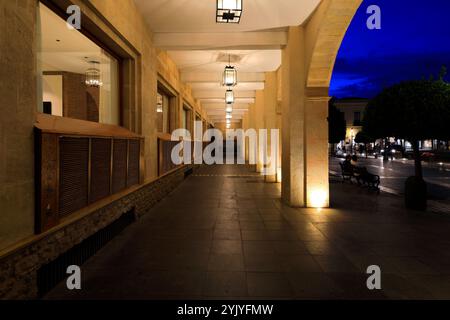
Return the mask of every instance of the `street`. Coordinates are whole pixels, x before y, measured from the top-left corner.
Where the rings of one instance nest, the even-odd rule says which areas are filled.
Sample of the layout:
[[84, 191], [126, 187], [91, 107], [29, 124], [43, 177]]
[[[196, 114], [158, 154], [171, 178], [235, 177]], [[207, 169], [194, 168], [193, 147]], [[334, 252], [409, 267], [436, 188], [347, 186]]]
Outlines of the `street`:
[[[367, 168], [369, 172], [380, 176], [381, 180], [380, 189], [385, 192], [397, 194], [404, 194], [404, 184], [407, 177], [414, 175], [414, 162], [410, 160], [392, 160], [386, 161], [381, 158], [377, 159], [369, 158], [358, 158], [359, 166], [363, 166]], [[423, 162], [423, 174], [428, 186], [428, 198], [431, 200], [450, 200], [450, 166], [447, 164], [430, 164]], [[333, 158], [330, 159], [330, 173], [334, 175], [341, 175], [341, 170], [338, 163], [345, 159]]]

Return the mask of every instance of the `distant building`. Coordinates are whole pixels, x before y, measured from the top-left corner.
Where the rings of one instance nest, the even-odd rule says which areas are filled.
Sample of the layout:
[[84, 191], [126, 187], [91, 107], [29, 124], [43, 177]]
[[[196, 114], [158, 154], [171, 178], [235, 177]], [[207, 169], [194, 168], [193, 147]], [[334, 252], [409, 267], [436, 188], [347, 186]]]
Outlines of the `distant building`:
[[344, 113], [346, 124], [346, 135], [345, 140], [340, 143], [337, 147], [343, 150], [353, 151], [355, 144], [354, 140], [358, 132], [362, 131], [362, 118], [366, 107], [369, 101], [368, 99], [360, 98], [344, 98], [342, 99], [338, 99], [335, 101], [335, 105], [340, 111]]
[[[368, 105], [369, 99], [359, 98], [344, 98], [342, 99], [336, 99], [334, 103], [338, 110], [344, 113], [344, 117], [346, 122], [346, 135], [345, 140], [341, 141], [336, 147], [341, 150], [351, 153], [358, 151], [357, 143], [355, 143], [355, 137], [362, 129], [362, 121], [365, 109]], [[419, 147], [421, 151], [450, 151], [450, 141], [428, 140], [419, 141]], [[386, 141], [383, 139], [378, 139], [374, 144], [370, 144], [369, 149], [373, 149], [375, 146], [379, 146], [379, 150], [381, 150], [385, 147], [386, 143], [389, 145], [399, 145], [407, 152], [412, 152], [412, 147], [410, 143], [402, 139], [398, 139], [391, 137]]]

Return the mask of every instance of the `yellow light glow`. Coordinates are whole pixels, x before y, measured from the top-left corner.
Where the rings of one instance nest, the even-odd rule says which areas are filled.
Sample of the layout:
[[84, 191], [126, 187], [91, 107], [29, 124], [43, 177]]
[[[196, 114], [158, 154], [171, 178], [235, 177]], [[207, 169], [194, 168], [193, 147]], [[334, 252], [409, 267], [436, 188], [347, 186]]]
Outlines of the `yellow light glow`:
[[309, 198], [309, 206], [313, 208], [322, 208], [327, 206], [328, 204], [328, 194], [329, 193], [324, 190], [319, 190], [319, 189], [311, 191]]
[[282, 168], [280, 167], [278, 168], [277, 169], [277, 182], [281, 182], [282, 180]]

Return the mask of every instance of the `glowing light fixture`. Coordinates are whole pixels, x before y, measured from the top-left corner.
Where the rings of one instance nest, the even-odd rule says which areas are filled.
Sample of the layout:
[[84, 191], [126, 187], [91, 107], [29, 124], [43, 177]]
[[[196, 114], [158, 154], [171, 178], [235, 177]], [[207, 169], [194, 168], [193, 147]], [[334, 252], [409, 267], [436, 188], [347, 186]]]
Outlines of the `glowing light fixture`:
[[231, 124], [231, 119], [226, 119], [226, 124]]
[[101, 77], [101, 72], [99, 68], [96, 67], [100, 64], [98, 61], [91, 61], [88, 63], [92, 66], [86, 70], [85, 75], [85, 83], [87, 86], [94, 87], [99, 87], [103, 85], [103, 83]]
[[157, 97], [157, 104], [156, 111], [159, 113], [163, 113], [163, 99], [162, 94], [161, 96], [158, 92]]
[[[225, 68], [224, 72], [223, 73], [223, 81], [222, 85], [225, 86], [229, 87], [233, 87], [237, 85], [237, 71], [235, 67], [233, 66], [231, 66], [231, 58], [229, 55], [229, 63]], [[234, 93], [233, 95], [233, 101], [234, 99]]]
[[239, 23], [242, 16], [242, 4], [243, 0], [217, 0], [216, 21], [218, 23]]
[[324, 190], [313, 190], [310, 195], [309, 198], [309, 206], [313, 208], [323, 208], [327, 206], [328, 200], [328, 193]]
[[227, 67], [226, 65], [223, 75], [223, 86], [225, 86], [232, 87], [237, 85], [237, 72], [235, 68], [235, 67], [228, 65]]
[[232, 119], [232, 114], [231, 113], [227, 113], [226, 115], [226, 119]]
[[231, 104], [226, 106], [226, 111], [227, 113], [231, 113], [233, 111], [233, 107]]
[[234, 94], [233, 90], [229, 89], [226, 92], [225, 96], [225, 100], [227, 104], [231, 104], [234, 103]]

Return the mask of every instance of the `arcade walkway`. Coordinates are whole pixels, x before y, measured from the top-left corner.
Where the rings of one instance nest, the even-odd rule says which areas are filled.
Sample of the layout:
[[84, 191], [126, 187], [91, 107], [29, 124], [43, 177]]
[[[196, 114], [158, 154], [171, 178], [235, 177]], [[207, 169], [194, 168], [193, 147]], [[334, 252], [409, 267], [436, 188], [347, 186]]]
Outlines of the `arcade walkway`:
[[[139, 221], [128, 228], [82, 266], [82, 291], [69, 292], [62, 283], [47, 295], [45, 299], [144, 299], [191, 298], [195, 299], [214, 298], [285, 298], [289, 299], [320, 298], [340, 299], [345, 298], [365, 299], [380, 298], [450, 298], [450, 219], [438, 216], [416, 216], [405, 212], [399, 198], [383, 195], [370, 194], [366, 190], [332, 181], [331, 186], [332, 203], [336, 209], [293, 209], [280, 204], [280, 185], [263, 183], [261, 178], [245, 166], [217, 166], [203, 168], [189, 178], [167, 198]], [[366, 267], [372, 264], [380, 265], [382, 273], [382, 290], [373, 292], [366, 288]], [[346, 211], [338, 209], [345, 206]]]

